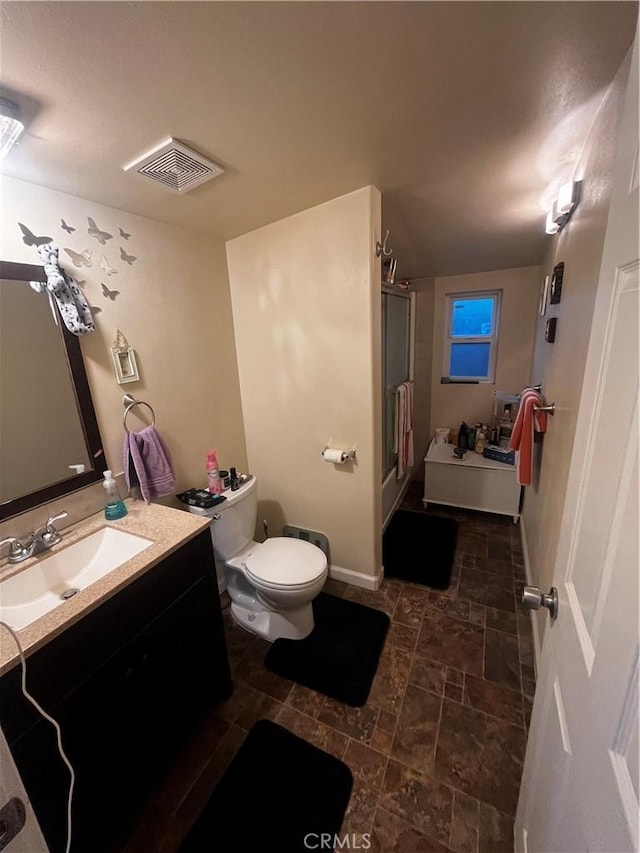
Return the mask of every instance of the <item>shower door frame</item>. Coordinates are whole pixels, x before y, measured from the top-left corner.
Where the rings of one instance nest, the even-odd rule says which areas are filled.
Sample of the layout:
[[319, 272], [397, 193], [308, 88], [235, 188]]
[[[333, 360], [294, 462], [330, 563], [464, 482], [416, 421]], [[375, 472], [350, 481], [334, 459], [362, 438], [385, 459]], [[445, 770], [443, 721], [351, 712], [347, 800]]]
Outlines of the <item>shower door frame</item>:
[[[383, 474], [382, 491], [382, 507], [383, 529], [384, 530], [407, 488], [415, 466], [407, 468], [404, 476], [401, 480], [396, 479], [397, 465], [394, 465], [390, 470]], [[381, 303], [385, 294], [406, 299], [409, 303], [408, 354], [408, 381], [414, 381], [415, 341], [415, 318], [416, 296], [415, 292], [405, 291], [400, 291], [395, 287], [382, 284], [381, 292]], [[383, 420], [385, 416], [385, 407], [389, 392], [386, 387], [385, 380], [386, 348], [386, 337], [382, 334], [382, 366]], [[384, 419], [382, 427], [383, 438], [383, 472], [386, 462], [386, 446], [384, 440]], [[414, 386], [414, 410], [416, 390]]]

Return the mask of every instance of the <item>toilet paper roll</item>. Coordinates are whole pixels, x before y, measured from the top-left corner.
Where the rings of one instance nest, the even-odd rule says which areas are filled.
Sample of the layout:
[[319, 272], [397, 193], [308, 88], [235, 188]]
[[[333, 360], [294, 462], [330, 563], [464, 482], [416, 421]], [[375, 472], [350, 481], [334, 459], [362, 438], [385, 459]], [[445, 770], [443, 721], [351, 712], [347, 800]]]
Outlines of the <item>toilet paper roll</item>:
[[334, 448], [325, 448], [322, 454], [324, 460], [336, 464], [344, 464], [348, 457], [343, 450]]

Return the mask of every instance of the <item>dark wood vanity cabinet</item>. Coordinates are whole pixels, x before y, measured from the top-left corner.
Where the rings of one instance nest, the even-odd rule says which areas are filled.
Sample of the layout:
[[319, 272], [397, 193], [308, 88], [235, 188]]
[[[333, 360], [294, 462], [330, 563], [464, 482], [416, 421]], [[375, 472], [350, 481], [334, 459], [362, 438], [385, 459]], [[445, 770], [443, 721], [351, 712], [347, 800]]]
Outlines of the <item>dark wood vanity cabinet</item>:
[[[232, 690], [209, 530], [204, 531], [27, 659], [27, 687], [37, 700], [60, 723], [64, 748], [77, 774], [73, 805], [73, 851], [97, 851], [106, 839], [121, 834], [132, 804], [169, 760], [172, 750], [183, 740], [206, 704], [227, 698]], [[19, 665], [0, 679], [0, 722], [51, 852], [64, 851], [66, 839], [66, 803], [70, 775], [58, 755], [54, 728], [40, 717], [21, 694]]]

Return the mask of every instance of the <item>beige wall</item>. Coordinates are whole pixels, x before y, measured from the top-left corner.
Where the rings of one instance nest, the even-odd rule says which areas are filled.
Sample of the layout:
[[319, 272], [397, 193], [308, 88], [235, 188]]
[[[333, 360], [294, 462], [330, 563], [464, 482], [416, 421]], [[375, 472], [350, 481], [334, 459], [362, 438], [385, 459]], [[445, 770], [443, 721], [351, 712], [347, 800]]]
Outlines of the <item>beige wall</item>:
[[[0, 501], [4, 502], [73, 476], [69, 464], [90, 464], [73, 388], [69, 380], [69, 370], [62, 335], [54, 323], [47, 295], [36, 293], [25, 281], [3, 281], [0, 287]], [[41, 440], [42, 427], [46, 428], [47, 442]], [[24, 346], [28, 335], [29, 345]]]
[[[61, 249], [60, 255], [66, 269], [82, 282], [89, 303], [102, 309], [96, 320], [97, 331], [80, 339], [108, 463], [116, 473], [122, 470], [122, 395], [127, 392], [150, 403], [155, 408], [158, 429], [172, 452], [178, 479], [178, 489], [206, 485], [205, 460], [207, 450], [217, 446], [223, 466], [247, 467], [232, 318], [224, 245], [208, 236], [170, 226], [21, 181], [5, 178], [2, 183], [2, 259], [37, 264], [36, 250], [24, 244], [17, 222], [24, 222], [35, 234], [52, 236]], [[135, 349], [141, 381], [121, 386], [116, 383], [110, 349], [116, 328], [120, 328]], [[75, 268], [62, 248], [92, 249], [92, 267]], [[87, 234], [87, 216], [115, 237], [103, 246]], [[120, 261], [119, 246], [138, 258], [131, 267]], [[118, 273], [107, 277], [99, 265], [103, 254]], [[121, 294], [113, 301], [103, 296], [102, 283]], [[60, 227], [61, 218], [78, 230], [68, 236]], [[128, 242], [119, 238], [119, 227], [132, 234]], [[143, 422], [131, 417], [130, 426], [139, 428]], [[176, 197], [176, 204], [189, 202]]]
[[[432, 386], [430, 432], [432, 437], [436, 428], [445, 427], [456, 428], [464, 419], [467, 423], [486, 422], [493, 416], [494, 390], [518, 393], [529, 383], [541, 271], [539, 267], [533, 266], [472, 274], [435, 278]], [[502, 290], [501, 310], [495, 384], [442, 384], [444, 339], [446, 331], [446, 295], [452, 293], [496, 289]]]
[[[556, 414], [549, 424], [538, 458], [532, 486], [525, 490], [523, 522], [532, 583], [548, 590], [552, 580], [580, 398], [590, 330], [608, 215], [618, 129], [628, 71], [628, 60], [623, 65], [611, 86], [607, 99], [593, 126], [580, 160], [576, 177], [583, 180], [581, 201], [571, 219], [558, 236], [549, 238], [549, 249], [542, 274], [549, 274], [556, 263], [563, 261], [565, 265], [561, 303], [549, 307], [546, 317], [538, 320], [531, 377], [542, 383], [546, 399], [556, 403]], [[544, 342], [544, 324], [551, 315], [559, 318], [555, 344]], [[538, 613], [538, 630], [542, 633], [548, 621]]]
[[435, 279], [416, 279], [411, 282], [411, 289], [416, 292], [416, 306], [414, 374], [414, 445], [416, 462], [414, 472], [416, 479], [424, 479], [424, 469], [423, 460], [429, 445], [430, 439], [433, 351], [434, 329], [433, 319], [434, 315]]
[[[260, 519], [266, 518], [276, 536], [285, 522], [325, 533], [330, 539], [332, 564], [373, 577], [381, 569], [380, 267], [375, 257], [375, 240], [380, 238], [380, 194], [374, 187], [367, 187], [267, 226], [226, 243], [250, 470], [259, 478]], [[325, 444], [357, 450], [357, 464], [340, 468], [323, 461], [320, 454]]]

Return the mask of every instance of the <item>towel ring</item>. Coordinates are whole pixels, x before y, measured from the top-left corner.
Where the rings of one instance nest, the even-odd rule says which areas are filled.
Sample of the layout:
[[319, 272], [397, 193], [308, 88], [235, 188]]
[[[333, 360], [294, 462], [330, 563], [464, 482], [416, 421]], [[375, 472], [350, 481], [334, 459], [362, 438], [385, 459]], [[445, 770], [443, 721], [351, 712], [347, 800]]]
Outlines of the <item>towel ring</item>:
[[135, 401], [126, 406], [123, 416], [123, 426], [125, 431], [130, 434], [126, 422], [127, 416], [131, 409], [138, 405], [145, 406], [150, 410], [152, 418], [152, 422], [150, 426], [155, 427], [155, 413], [151, 405], [144, 401]]

